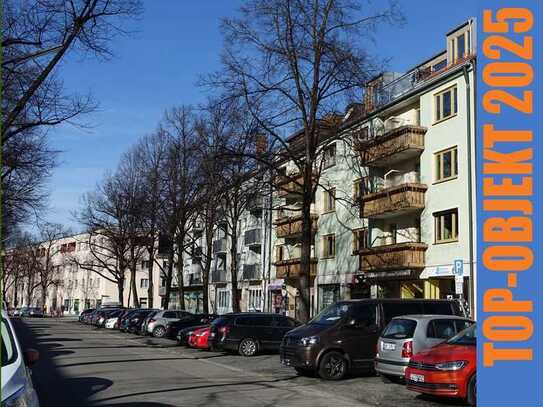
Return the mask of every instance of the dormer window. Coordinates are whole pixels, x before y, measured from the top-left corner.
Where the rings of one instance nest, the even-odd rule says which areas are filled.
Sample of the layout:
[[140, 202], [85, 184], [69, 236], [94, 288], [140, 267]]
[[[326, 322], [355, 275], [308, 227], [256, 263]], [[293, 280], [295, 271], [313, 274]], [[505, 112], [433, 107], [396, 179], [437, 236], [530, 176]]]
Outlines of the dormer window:
[[451, 62], [455, 62], [466, 57], [471, 54], [471, 33], [469, 29], [465, 29], [464, 31], [457, 33], [452, 34], [449, 38], [449, 54]]

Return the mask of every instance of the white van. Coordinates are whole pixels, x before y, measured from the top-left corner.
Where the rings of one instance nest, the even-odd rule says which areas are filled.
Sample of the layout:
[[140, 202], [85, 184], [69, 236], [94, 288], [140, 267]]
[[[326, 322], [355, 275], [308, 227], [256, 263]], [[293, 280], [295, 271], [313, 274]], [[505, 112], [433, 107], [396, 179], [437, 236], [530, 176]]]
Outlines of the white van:
[[39, 407], [39, 403], [37, 395], [33, 385], [28, 367], [37, 361], [39, 356], [37, 351], [29, 349], [23, 353], [14, 332], [13, 327], [6, 312], [2, 309], [0, 326], [1, 335], [1, 406], [17, 406], [22, 405], [30, 407]]

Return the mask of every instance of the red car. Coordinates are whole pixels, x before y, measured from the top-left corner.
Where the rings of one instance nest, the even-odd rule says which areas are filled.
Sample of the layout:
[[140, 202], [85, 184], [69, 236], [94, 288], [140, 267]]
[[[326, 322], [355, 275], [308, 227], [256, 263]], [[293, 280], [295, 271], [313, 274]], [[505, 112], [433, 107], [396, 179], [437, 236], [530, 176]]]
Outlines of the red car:
[[476, 326], [472, 325], [447, 341], [435, 347], [414, 355], [411, 359], [405, 373], [407, 388], [414, 391], [427, 394], [460, 398], [465, 399], [471, 406], [476, 404]]
[[209, 345], [208, 341], [210, 332], [210, 327], [206, 327], [198, 329], [191, 333], [188, 339], [188, 346], [199, 349], [209, 349]]

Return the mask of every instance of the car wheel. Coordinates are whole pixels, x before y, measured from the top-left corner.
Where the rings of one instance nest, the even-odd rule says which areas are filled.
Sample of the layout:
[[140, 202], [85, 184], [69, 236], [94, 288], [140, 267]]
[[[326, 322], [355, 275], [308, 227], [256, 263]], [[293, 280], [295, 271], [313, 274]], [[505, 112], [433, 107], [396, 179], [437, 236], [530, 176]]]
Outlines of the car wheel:
[[474, 375], [470, 380], [468, 384], [467, 399], [468, 404], [472, 406], [476, 406], [476, 376]]
[[241, 342], [238, 350], [240, 355], [248, 357], [253, 356], [257, 353], [258, 349], [258, 345], [257, 345], [256, 341], [250, 338], [246, 338], [241, 341]]
[[153, 336], [159, 338], [165, 337], [164, 336], [166, 332], [165, 328], [161, 326], [157, 326], [159, 327], [155, 327], [153, 331]]
[[340, 380], [344, 378], [347, 372], [348, 365], [344, 355], [339, 352], [335, 351], [331, 351], [323, 356], [320, 363], [318, 372], [320, 377], [326, 380]]

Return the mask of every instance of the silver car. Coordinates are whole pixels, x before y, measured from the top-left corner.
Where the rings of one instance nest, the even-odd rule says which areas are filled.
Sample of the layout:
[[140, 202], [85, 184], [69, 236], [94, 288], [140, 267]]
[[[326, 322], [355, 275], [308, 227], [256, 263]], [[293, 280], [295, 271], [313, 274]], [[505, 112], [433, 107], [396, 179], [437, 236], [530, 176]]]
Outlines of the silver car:
[[1, 319], [1, 363], [1, 406], [18, 406], [39, 407], [38, 397], [32, 383], [29, 366], [36, 362], [39, 356], [37, 351], [30, 349], [23, 351], [20, 346], [15, 335], [13, 328], [7, 314], [2, 310]]
[[462, 317], [438, 315], [406, 315], [393, 318], [383, 331], [377, 343], [377, 352], [375, 362], [375, 370], [383, 377], [403, 379], [406, 368], [412, 355], [440, 344], [474, 323], [474, 321]]
[[151, 334], [155, 337], [163, 337], [166, 333], [166, 326], [169, 322], [173, 322], [177, 321], [186, 316], [190, 316], [191, 314], [185, 311], [167, 310], [163, 310], [158, 312], [148, 321], [147, 326], [147, 333]]

